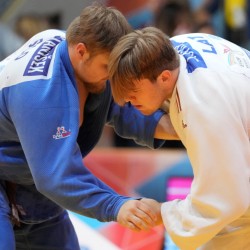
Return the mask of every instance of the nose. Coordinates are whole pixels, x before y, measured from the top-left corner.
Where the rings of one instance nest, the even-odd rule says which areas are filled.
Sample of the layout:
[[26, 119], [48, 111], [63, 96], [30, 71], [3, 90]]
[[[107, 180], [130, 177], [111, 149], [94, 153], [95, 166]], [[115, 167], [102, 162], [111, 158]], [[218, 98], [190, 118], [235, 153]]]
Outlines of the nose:
[[134, 96], [129, 96], [131, 95], [127, 96], [124, 98], [125, 102], [132, 102], [136, 99], [135, 98]]
[[130, 100], [128, 97], [127, 97], [125, 97], [124, 100], [126, 103], [131, 101]]

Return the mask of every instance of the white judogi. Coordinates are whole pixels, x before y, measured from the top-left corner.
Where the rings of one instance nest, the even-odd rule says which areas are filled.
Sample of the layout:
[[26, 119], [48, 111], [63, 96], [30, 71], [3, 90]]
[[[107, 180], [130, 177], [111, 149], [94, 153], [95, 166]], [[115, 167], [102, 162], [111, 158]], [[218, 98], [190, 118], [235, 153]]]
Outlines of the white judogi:
[[175, 37], [171, 39], [181, 58], [180, 72], [175, 89], [170, 101], [170, 114], [171, 120], [181, 140], [185, 146], [193, 168], [194, 178], [190, 193], [185, 200], [176, 200], [167, 202], [162, 205], [162, 215], [166, 229], [176, 244], [183, 250], [203, 249], [228, 250], [243, 250], [250, 249], [250, 145], [249, 139], [250, 133], [250, 52], [243, 49], [223, 39], [207, 34], [188, 34]]

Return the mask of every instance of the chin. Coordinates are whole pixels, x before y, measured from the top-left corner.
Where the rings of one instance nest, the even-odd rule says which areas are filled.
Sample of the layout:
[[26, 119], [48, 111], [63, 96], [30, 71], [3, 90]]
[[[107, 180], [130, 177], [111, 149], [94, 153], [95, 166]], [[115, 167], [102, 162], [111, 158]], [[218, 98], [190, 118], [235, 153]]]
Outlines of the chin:
[[148, 116], [153, 114], [155, 112], [151, 110], [152, 111], [146, 110], [139, 110], [143, 115]]
[[103, 87], [99, 88], [93, 88], [89, 89], [89, 92], [93, 94], [100, 94], [104, 92], [106, 88], [105, 84]]

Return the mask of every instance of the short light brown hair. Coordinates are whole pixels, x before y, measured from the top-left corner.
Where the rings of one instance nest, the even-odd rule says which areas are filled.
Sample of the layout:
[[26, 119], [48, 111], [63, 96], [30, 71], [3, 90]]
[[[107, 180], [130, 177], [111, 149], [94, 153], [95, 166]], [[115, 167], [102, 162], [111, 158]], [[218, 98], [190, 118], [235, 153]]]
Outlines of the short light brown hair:
[[136, 86], [135, 82], [142, 79], [148, 79], [153, 82], [155, 82], [160, 73], [165, 70], [175, 70], [179, 65], [179, 57], [167, 36], [159, 29], [152, 27], [147, 27], [140, 30], [136, 30], [122, 37], [117, 44], [111, 53], [109, 64], [109, 73], [114, 100], [119, 104], [124, 105], [124, 97], [128, 92], [136, 90]]
[[69, 45], [80, 43], [84, 43], [88, 50], [92, 53], [96, 53], [102, 51], [110, 52], [118, 41], [120, 37], [130, 32], [132, 29], [126, 19], [121, 12], [116, 9], [111, 7], [107, 7], [100, 4], [94, 4], [83, 9], [80, 16], [74, 19], [67, 29], [66, 36], [67, 41]]

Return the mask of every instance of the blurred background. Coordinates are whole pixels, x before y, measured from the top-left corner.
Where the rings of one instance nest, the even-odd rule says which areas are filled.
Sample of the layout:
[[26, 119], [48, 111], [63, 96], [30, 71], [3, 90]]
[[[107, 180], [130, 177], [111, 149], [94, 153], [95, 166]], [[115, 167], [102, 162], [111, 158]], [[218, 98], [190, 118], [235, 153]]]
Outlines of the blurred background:
[[[6, 57], [18, 48], [27, 40], [38, 32], [52, 28], [66, 30], [71, 21], [80, 14], [80, 10], [96, 1], [108, 6], [114, 6], [124, 14], [131, 25], [136, 29], [148, 26], [158, 27], [170, 37], [181, 34], [195, 32], [209, 33], [223, 37], [250, 50], [250, 1], [244, 0], [118, 0], [91, 1], [87, 0], [65, 0], [61, 1], [55, 0], [0, 0], [0, 61]], [[177, 198], [184, 199], [189, 190], [192, 177], [192, 169], [181, 141], [167, 141], [160, 150], [152, 150], [136, 145], [133, 141], [120, 138], [114, 133], [112, 128], [105, 127], [100, 141], [97, 146], [84, 160], [85, 165], [95, 174], [122, 195], [143, 196], [156, 199], [160, 202]], [[78, 235], [82, 250], [169, 250], [178, 249], [169, 238], [167, 233], [162, 226], [157, 227], [148, 232], [136, 233], [121, 227], [116, 223], [101, 223], [96, 220], [70, 213]]]
[[95, 2], [100, 2], [108, 6], [113, 6], [120, 10], [128, 19], [131, 24], [134, 28], [141, 28], [150, 25], [154, 25], [161, 29], [170, 37], [176, 35], [191, 32], [204, 32], [218, 35], [249, 49], [250, 30], [249, 32], [249, 11], [250, 13], [249, 1], [245, 0], [129, 0], [125, 1], [117, 0], [100, 0], [96, 1], [84, 0], [66, 0], [62, 1], [52, 0], [45, 0], [41, 1], [35, 0], [0, 0], [0, 16], [1, 32], [12, 32], [16, 38], [15, 42], [9, 41], [9, 48], [3, 48], [3, 43], [2, 38], [6, 37], [1, 35], [1, 42], [0, 47], [2, 51], [2, 58], [12, 50], [17, 44], [29, 38], [36, 33], [47, 28], [55, 28], [66, 29], [70, 22], [79, 14], [82, 8]]

